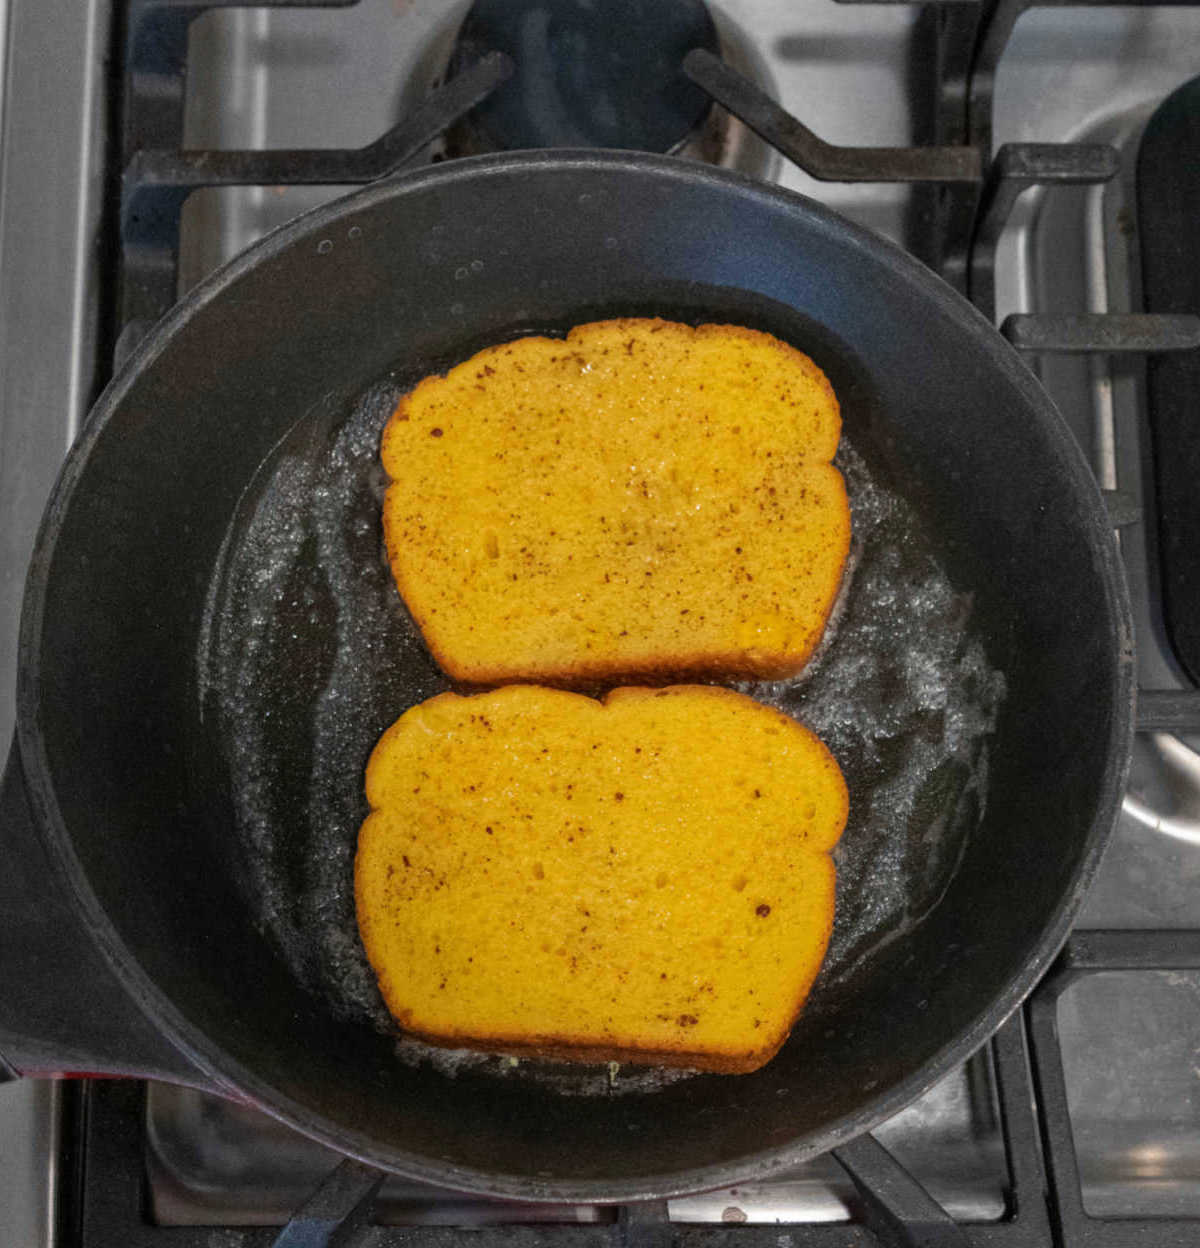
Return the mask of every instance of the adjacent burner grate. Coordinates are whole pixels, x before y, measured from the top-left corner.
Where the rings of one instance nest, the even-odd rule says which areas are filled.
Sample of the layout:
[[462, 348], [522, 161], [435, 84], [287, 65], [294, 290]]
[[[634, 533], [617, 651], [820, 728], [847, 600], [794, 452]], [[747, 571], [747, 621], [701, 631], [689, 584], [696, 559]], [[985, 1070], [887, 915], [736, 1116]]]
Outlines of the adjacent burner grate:
[[210, 8], [350, 7], [357, 0], [268, 0], [247, 4], [239, 0], [207, 0], [201, 5], [182, 0], [131, 0], [126, 29], [121, 155], [120, 286], [116, 357], [119, 362], [177, 299], [180, 222], [184, 202], [194, 190], [213, 186], [362, 185], [398, 172], [511, 74], [512, 64], [502, 53], [490, 54], [431, 94], [420, 107], [370, 145], [356, 150], [316, 149], [228, 151], [182, 150], [188, 38], [191, 23]]
[[[995, 1223], [957, 1224], [871, 1135], [858, 1138], [834, 1153], [859, 1192], [861, 1220], [853, 1223], [672, 1225], [664, 1202], [622, 1208], [604, 1225], [495, 1226], [484, 1229], [367, 1226], [378, 1174], [350, 1161], [341, 1164], [281, 1233], [277, 1228], [161, 1228], [148, 1222], [144, 1167], [144, 1084], [100, 1081], [69, 1087], [61, 1158], [59, 1243], [87, 1248], [182, 1248], [219, 1243], [225, 1248], [369, 1244], [376, 1248], [454, 1248], [482, 1241], [507, 1248], [825, 1248], [904, 1244], [1085, 1248], [1175, 1248], [1200, 1236], [1200, 1222], [1163, 1219], [1097, 1220], [1084, 1211], [1057, 1029], [1059, 996], [1080, 976], [1102, 972], [1200, 969], [1200, 931], [1077, 932], [1027, 1004], [989, 1041], [1009, 1177], [1005, 1216]], [[996, 66], [1014, 24], [1032, 0], [946, 0], [935, 7], [936, 106], [931, 146], [892, 149], [840, 148], [823, 141], [710, 52], [692, 52], [684, 69], [711, 96], [813, 176], [829, 180], [929, 183], [927, 259], [987, 315], [994, 316], [994, 247], [1018, 195], [1035, 184], [1104, 182], [1117, 172], [1116, 152], [1099, 144], [1011, 144], [991, 156], [991, 98]], [[506, 57], [489, 57], [441, 88], [407, 119], [363, 150], [181, 151], [188, 27], [199, 14], [216, 7], [342, 7], [354, 0], [277, 0], [246, 5], [239, 0], [130, 0], [121, 36], [121, 196], [117, 358], [122, 358], [176, 298], [180, 213], [189, 193], [207, 185], [361, 184], [396, 172], [512, 72]], [[1195, 349], [1200, 342], [1200, 317], [1091, 315], [1072, 317], [1012, 316], [1001, 328], [1016, 348], [1031, 352], [1153, 352]], [[1139, 696], [1138, 731], [1200, 732], [1200, 691], [1146, 691]], [[1136, 518], [1118, 491], [1110, 491], [1110, 511], [1117, 526]]]

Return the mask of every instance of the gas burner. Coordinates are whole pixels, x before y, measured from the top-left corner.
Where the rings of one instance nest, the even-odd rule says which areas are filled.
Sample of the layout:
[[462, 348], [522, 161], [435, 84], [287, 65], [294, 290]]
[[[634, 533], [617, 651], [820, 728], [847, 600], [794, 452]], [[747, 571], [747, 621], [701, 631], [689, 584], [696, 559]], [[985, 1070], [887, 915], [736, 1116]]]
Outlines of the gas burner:
[[587, 0], [566, 0], [549, 6], [541, 0], [477, 0], [465, 12], [457, 6], [447, 26], [431, 41], [427, 54], [409, 84], [408, 106], [415, 104], [412, 88], [422, 83], [424, 93], [467, 69], [489, 51], [504, 51], [516, 63], [515, 75], [446, 136], [435, 158], [449, 158], [528, 148], [585, 147], [665, 152], [730, 168], [770, 181], [778, 174], [780, 157], [738, 121], [720, 109], [682, 73], [685, 53], [698, 46], [714, 52], [773, 96], [776, 92], [771, 74], [750, 40], [722, 12], [697, 0], [619, 0], [601, 7]]
[[682, 60], [696, 46], [718, 53], [717, 27], [702, 0], [615, 0], [602, 6], [587, 0], [475, 0], [462, 25], [451, 63], [451, 73], [461, 72], [489, 51], [504, 51], [516, 64], [514, 76], [473, 112], [470, 126], [482, 148], [493, 150], [557, 147], [596, 147], [668, 152], [678, 150], [701, 125], [711, 106], [709, 97], [682, 73]]

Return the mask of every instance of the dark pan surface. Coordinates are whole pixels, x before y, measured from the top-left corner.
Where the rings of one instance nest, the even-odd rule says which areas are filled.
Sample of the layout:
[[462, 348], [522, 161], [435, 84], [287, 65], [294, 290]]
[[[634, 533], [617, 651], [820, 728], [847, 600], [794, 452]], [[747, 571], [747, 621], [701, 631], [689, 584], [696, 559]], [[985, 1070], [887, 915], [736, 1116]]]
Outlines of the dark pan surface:
[[[1128, 611], [1101, 500], [1065, 428], [1016, 357], [981, 319], [915, 262], [801, 198], [661, 157], [555, 154], [466, 161], [361, 193], [284, 230], [203, 286], [157, 330], [106, 394], [64, 473], [40, 538], [23, 624], [19, 731], [34, 804], [117, 968], [161, 1024], [214, 1075], [325, 1142], [397, 1170], [476, 1190], [537, 1198], [636, 1199], [746, 1178], [816, 1153], [888, 1116], [975, 1047], [1019, 1001], [1060, 944], [1111, 826], [1128, 756], [1131, 698]], [[362, 766], [373, 738], [406, 705], [442, 685], [397, 608], [380, 561], [372, 442], [396, 388], [491, 341], [622, 312], [762, 324], [808, 350], [829, 373], [842, 400], [860, 521], [897, 497], [864, 545], [838, 635], [810, 684], [782, 696], [831, 740], [850, 773], [857, 820], [907, 752], [935, 746], [955, 719], [914, 697], [928, 675], [977, 727], [997, 716], [984, 773], [971, 731], [961, 763], [921, 772], [921, 818], [885, 804], [856, 833], [918, 845], [893, 877], [921, 882], [906, 931], [859, 912], [877, 882], [844, 890], [842, 932], [823, 985], [780, 1056], [752, 1077], [703, 1076], [625, 1095], [562, 1096], [563, 1084], [465, 1067], [454, 1077], [395, 1054], [395, 1037], [377, 1023], [348, 926], [346, 868]], [[863, 680], [865, 727], [845, 697], [846, 657], [871, 629], [886, 657]], [[269, 532], [286, 515], [287, 477], [310, 500], [304, 541]], [[924, 666], [879, 623], [888, 591], [895, 620], [935, 652]], [[845, 877], [875, 868], [879, 855], [846, 850]], [[940, 868], [918, 869], [921, 838], [941, 847]], [[969, 813], [984, 812], [960, 839], [951, 812]], [[268, 914], [263, 881], [273, 881], [282, 904]], [[313, 828], [329, 827], [330, 844], [313, 854]], [[264, 817], [256, 861], [251, 818]], [[271, 556], [246, 580], [256, 548]], [[875, 738], [893, 710], [891, 744]]]
[[[385, 482], [378, 460], [380, 432], [399, 396], [431, 363], [409, 360], [349, 404], [324, 403], [303, 418], [271, 455], [240, 506], [215, 578], [208, 625], [202, 633], [198, 677], [209, 735], [200, 749], [221, 757], [246, 863], [246, 900], [299, 980], [324, 997], [337, 1012], [395, 1033], [357, 937], [350, 875], [358, 829], [367, 812], [361, 784], [367, 758], [381, 732], [406, 709], [453, 686], [432, 661], [396, 592], [382, 547], [380, 505]], [[1005, 687], [972, 623], [972, 594], [954, 589], [916, 513], [869, 469], [870, 438], [850, 410], [838, 463], [847, 477], [854, 516], [854, 552], [841, 603], [819, 659], [797, 680], [736, 686], [787, 710], [818, 731], [835, 751], [854, 797], [848, 829], [838, 850], [839, 896], [835, 934], [813, 1009], [834, 992], [853, 992], [853, 978], [875, 949], [903, 935], [940, 899], [979, 818], [987, 787], [987, 743]], [[480, 1064], [504, 1078], [550, 1081], [562, 1091], [625, 1094], [662, 1086], [664, 1072], [568, 1067], [446, 1053], [407, 1040], [399, 1054], [449, 1071]], [[784, 307], [721, 290], [697, 288], [687, 306], [659, 306], [664, 315], [752, 321], [815, 351], [847, 390], [862, 367], [792, 317]]]

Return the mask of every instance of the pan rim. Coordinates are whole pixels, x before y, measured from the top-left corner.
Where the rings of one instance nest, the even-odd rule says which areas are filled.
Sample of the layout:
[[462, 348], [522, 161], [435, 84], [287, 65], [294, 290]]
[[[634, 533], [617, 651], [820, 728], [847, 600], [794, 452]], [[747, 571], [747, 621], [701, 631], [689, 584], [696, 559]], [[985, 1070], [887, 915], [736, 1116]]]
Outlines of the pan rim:
[[[37, 830], [69, 887], [90, 933], [133, 1002], [215, 1086], [249, 1094], [264, 1111], [335, 1150], [401, 1174], [470, 1192], [513, 1200], [612, 1203], [661, 1198], [727, 1185], [735, 1165], [740, 1179], [760, 1178], [818, 1155], [880, 1124], [935, 1084], [950, 1069], [975, 1051], [1011, 1016], [1050, 965], [1067, 936], [1114, 827], [1130, 763], [1135, 695], [1132, 616], [1123, 570], [1097, 484], [1069, 428], [1025, 364], [982, 314], [909, 253], [805, 196], [731, 172], [650, 153], [563, 149], [482, 156], [423, 168], [377, 183], [324, 204], [270, 233], [201, 282], [159, 321], [122, 365], [95, 404], [82, 433], [69, 452], [43, 514], [27, 576], [18, 647], [17, 740]], [[670, 182], [680, 179], [740, 189], [780, 211], [800, 214], [886, 266], [961, 325], [1043, 421], [1061, 453], [1100, 562], [1101, 577], [1119, 648], [1110, 692], [1113, 711], [1104, 748], [1109, 762], [1083, 849], [1052, 924], [1041, 935], [1032, 954], [1001, 994], [906, 1078], [813, 1136], [709, 1166], [619, 1180], [534, 1180], [430, 1161], [426, 1156], [384, 1147], [353, 1128], [338, 1126], [258, 1076], [193, 1024], [143, 967], [100, 902], [81, 863], [57, 802], [40, 718], [40, 643], [48, 579], [63, 518], [90, 459], [89, 453], [134, 382], [189, 319], [255, 267], [330, 225], [380, 203], [438, 186], [496, 176], [517, 178], [530, 171], [574, 171], [599, 168]]]

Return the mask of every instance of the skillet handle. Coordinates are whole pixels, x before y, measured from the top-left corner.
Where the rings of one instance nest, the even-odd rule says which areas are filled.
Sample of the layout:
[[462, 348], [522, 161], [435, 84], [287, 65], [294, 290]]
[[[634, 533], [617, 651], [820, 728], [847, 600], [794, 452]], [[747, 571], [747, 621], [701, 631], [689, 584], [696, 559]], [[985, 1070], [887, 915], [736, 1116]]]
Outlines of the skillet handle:
[[77, 915], [67, 886], [51, 863], [30, 811], [19, 753], [14, 740], [0, 784], [0, 960], [0, 1080], [20, 1077], [107, 1075], [153, 1078], [215, 1090], [205, 1076], [159, 1033], [123, 989]]

